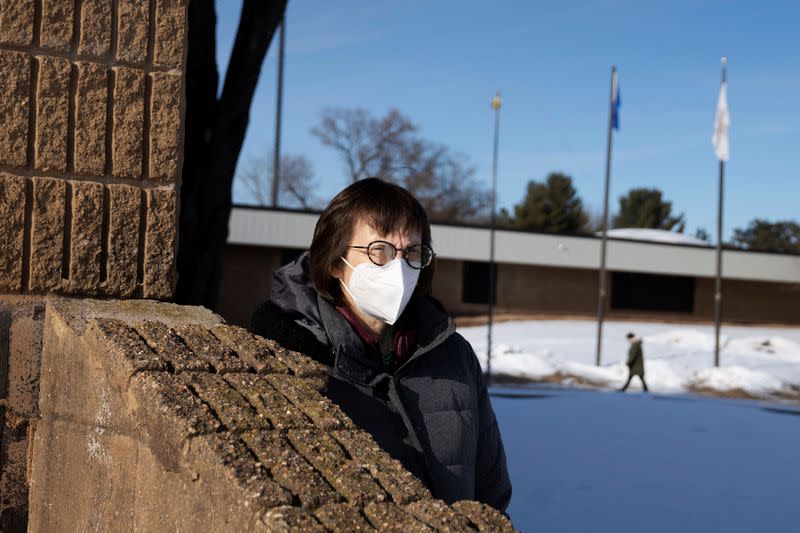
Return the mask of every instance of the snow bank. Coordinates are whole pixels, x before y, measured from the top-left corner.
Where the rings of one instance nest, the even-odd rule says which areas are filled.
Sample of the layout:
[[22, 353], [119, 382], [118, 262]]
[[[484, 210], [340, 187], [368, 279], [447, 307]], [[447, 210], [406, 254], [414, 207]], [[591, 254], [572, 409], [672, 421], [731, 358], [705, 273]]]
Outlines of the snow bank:
[[751, 392], [774, 392], [784, 388], [784, 383], [779, 379], [767, 373], [739, 366], [734, 366], [725, 368], [707, 368], [696, 373], [695, 384], [717, 390], [732, 390], [739, 389]]
[[[714, 335], [713, 326], [684, 327], [666, 324], [619, 322], [605, 322], [602, 350], [602, 366], [595, 366], [596, 324], [592, 321], [570, 320], [542, 320], [496, 324], [493, 337], [495, 344], [492, 351], [492, 375], [502, 374], [533, 380], [560, 374], [598, 385], [616, 388], [621, 386], [627, 378], [626, 360], [628, 345], [624, 335], [631, 330], [642, 338], [645, 355], [646, 380], [651, 390], [659, 392], [680, 392], [700, 387], [723, 391], [740, 389], [755, 394], [766, 394], [786, 390], [792, 385], [800, 385], [800, 328], [723, 327], [721, 337], [721, 368], [713, 367]], [[471, 327], [458, 330], [472, 345], [482, 365], [486, 366], [486, 327]], [[640, 389], [638, 378], [633, 378], [632, 389]]]

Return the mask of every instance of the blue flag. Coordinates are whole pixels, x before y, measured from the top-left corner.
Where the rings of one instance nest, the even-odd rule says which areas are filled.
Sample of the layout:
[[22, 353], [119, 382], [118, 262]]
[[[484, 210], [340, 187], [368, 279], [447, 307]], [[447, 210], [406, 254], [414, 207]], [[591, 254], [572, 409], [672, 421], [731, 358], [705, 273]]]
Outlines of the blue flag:
[[619, 112], [621, 105], [621, 94], [619, 84], [618, 75], [615, 70], [613, 77], [612, 84], [612, 118], [611, 116], [612, 125], [615, 130], [619, 130]]

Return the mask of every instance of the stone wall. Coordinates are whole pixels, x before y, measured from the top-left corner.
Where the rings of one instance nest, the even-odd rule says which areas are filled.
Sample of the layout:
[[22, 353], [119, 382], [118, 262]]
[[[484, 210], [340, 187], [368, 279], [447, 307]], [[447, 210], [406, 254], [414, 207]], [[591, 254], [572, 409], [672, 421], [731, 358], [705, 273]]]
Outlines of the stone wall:
[[0, 229], [0, 293], [54, 293], [116, 297], [169, 298], [174, 291], [177, 236], [177, 189], [181, 167], [186, 0], [1, 0], [0, 9]]
[[458, 502], [450, 506], [433, 498], [428, 490], [321, 393], [326, 385], [325, 368], [309, 358], [223, 322], [207, 310], [145, 301], [108, 302], [62, 300], [48, 302], [44, 315], [40, 411], [31, 454], [29, 531], [333, 531], [514, 531], [510, 522], [494, 509], [476, 502]]

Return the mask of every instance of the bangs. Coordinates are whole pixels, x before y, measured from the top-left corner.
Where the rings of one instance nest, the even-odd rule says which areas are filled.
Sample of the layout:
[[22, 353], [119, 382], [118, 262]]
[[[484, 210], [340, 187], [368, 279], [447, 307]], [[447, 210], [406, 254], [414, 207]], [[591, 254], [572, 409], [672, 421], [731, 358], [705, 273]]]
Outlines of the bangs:
[[355, 198], [351, 206], [354, 218], [353, 223], [357, 220], [363, 220], [374, 230], [384, 235], [388, 235], [398, 232], [410, 233], [415, 232], [419, 233], [424, 243], [430, 245], [429, 231], [424, 230], [429, 227], [426, 212], [419, 202], [406, 190], [394, 184], [377, 180], [373, 181], [364, 180], [366, 185]]
[[[424, 233], [423, 229], [427, 225], [425, 220], [420, 218], [422, 215], [406, 208], [407, 206], [394, 204], [383, 208], [371, 203], [362, 210], [360, 218], [374, 230], [383, 235], [390, 235], [396, 233], [418, 233], [424, 240]], [[430, 244], [428, 241], [423, 244]]]

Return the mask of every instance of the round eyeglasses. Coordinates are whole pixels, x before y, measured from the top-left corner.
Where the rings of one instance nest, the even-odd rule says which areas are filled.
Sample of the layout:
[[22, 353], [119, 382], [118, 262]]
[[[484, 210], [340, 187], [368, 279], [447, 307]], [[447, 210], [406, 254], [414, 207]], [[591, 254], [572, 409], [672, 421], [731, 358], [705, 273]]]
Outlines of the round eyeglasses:
[[372, 242], [365, 246], [347, 246], [350, 248], [365, 250], [371, 262], [379, 266], [383, 266], [387, 264], [395, 258], [398, 251], [402, 251], [406, 261], [409, 266], [415, 269], [421, 269], [429, 266], [432, 261], [435, 254], [430, 246], [423, 244], [412, 245], [404, 249], [398, 250], [396, 246], [389, 242], [377, 240]]

